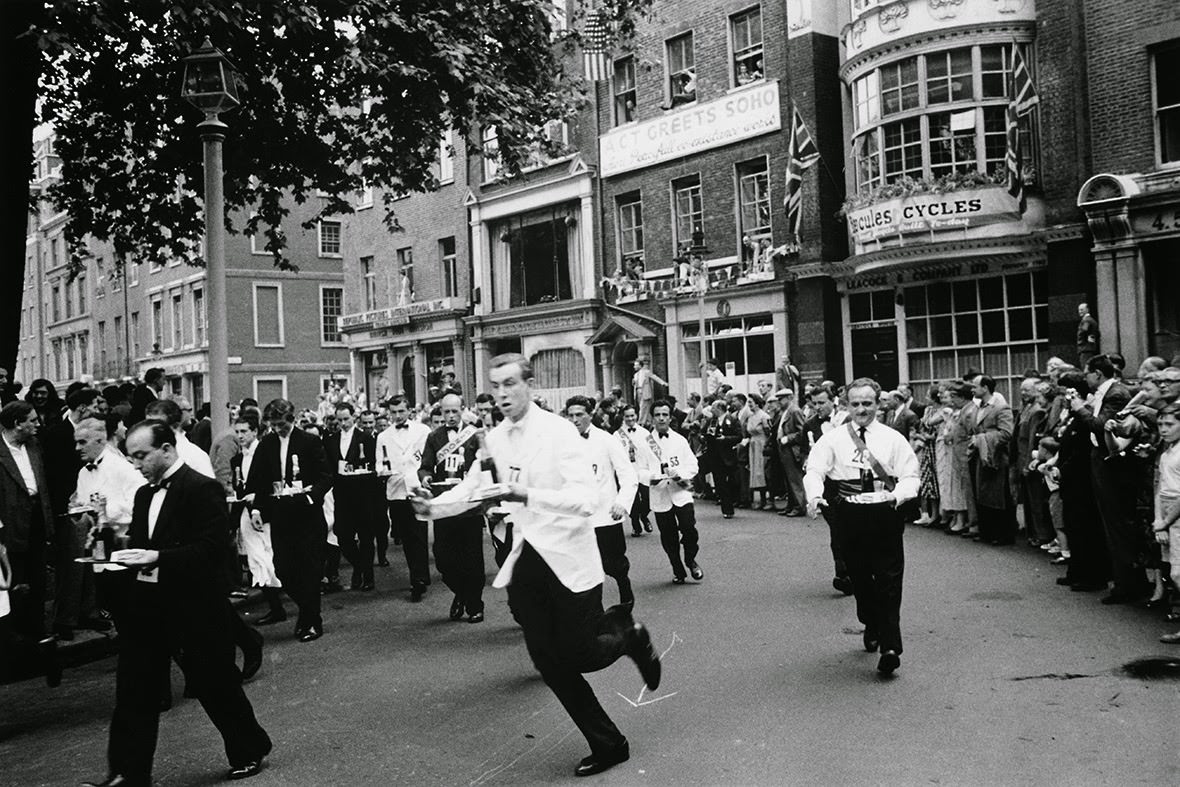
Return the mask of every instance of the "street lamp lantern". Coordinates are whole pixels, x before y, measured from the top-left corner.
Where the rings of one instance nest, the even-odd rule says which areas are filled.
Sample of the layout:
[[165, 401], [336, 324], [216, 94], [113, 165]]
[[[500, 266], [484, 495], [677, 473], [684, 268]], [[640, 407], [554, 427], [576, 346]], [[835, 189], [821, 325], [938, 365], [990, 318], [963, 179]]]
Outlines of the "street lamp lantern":
[[180, 61], [184, 64], [181, 93], [182, 97], [195, 107], [210, 116], [233, 109], [240, 104], [236, 69], [230, 60], [206, 38], [202, 45]]

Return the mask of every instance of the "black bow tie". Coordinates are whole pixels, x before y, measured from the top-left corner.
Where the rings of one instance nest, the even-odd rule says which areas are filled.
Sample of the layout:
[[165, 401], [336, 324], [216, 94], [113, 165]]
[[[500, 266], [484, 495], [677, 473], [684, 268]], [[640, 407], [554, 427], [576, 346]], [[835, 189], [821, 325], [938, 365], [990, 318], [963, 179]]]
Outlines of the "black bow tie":
[[636, 428], [634, 427], [628, 427], [628, 431], [632, 433], [636, 432]]
[[409, 423], [407, 422], [408, 423], [399, 424], [395, 425], [395, 429], [408, 429], [409, 427]]
[[93, 472], [97, 470], [98, 466], [98, 462], [90, 462], [85, 465], [87, 470]]
[[161, 490], [166, 490], [170, 485], [173, 478], [169, 477], [161, 480], [159, 484], [152, 485], [153, 494]]
[[580, 436], [584, 439], [589, 439], [589, 431], [583, 433], [582, 432]]

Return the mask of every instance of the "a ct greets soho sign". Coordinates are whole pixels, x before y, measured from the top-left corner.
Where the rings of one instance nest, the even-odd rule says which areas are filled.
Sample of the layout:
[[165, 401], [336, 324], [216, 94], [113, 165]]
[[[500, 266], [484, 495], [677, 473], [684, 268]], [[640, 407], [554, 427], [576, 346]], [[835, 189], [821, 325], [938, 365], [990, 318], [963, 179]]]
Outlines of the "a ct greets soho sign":
[[995, 223], [1018, 220], [1019, 216], [1015, 200], [1001, 187], [984, 188], [940, 194], [925, 194], [903, 197], [876, 203], [870, 206], [849, 212], [847, 217], [850, 233], [858, 244], [905, 233], [964, 229]]

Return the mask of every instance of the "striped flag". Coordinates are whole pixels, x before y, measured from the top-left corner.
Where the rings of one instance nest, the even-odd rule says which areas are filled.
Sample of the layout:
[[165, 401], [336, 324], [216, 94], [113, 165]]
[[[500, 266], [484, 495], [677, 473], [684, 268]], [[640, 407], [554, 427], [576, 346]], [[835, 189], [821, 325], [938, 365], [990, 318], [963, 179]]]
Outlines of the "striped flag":
[[1024, 186], [1022, 141], [1019, 126], [1020, 117], [1028, 112], [1040, 101], [1026, 63], [1018, 45], [1014, 42], [1012, 46], [1012, 65], [1009, 88], [1009, 102], [1006, 109], [1006, 138], [1007, 146], [1005, 160], [1008, 193], [1017, 200], [1019, 213], [1023, 214], [1027, 206]]
[[610, 33], [603, 13], [598, 9], [592, 9], [588, 12], [583, 33], [583, 54], [585, 79], [595, 82], [607, 80], [610, 61], [607, 46], [610, 40]]
[[789, 149], [789, 158], [786, 174], [786, 194], [784, 200], [788, 222], [788, 228], [798, 244], [801, 220], [801, 202], [802, 172], [818, 162], [820, 154], [796, 106], [792, 103], [792, 122]]

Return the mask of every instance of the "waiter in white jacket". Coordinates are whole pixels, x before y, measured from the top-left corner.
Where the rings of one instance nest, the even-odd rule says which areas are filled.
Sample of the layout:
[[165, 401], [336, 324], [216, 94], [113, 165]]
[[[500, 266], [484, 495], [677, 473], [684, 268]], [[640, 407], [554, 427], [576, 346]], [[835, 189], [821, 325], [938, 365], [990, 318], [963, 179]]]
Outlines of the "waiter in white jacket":
[[629, 743], [604, 711], [582, 673], [604, 669], [625, 654], [635, 661], [647, 686], [654, 691], [660, 683], [660, 663], [645, 626], [634, 622], [627, 610], [615, 606], [605, 614], [602, 608], [603, 569], [590, 516], [595, 512], [597, 496], [585, 444], [571, 423], [532, 404], [532, 365], [523, 354], [505, 354], [490, 360], [491, 390], [505, 419], [487, 434], [486, 447], [500, 484], [488, 495], [477, 495], [483, 483], [483, 462], [473, 467], [462, 483], [435, 499], [413, 498], [416, 511], [437, 519], [452, 516], [480, 504], [500, 503], [511, 512], [516, 538], [492, 586], [508, 588], [509, 602], [523, 630], [530, 658], [591, 746], [591, 754], [580, 762], [574, 774], [588, 777], [629, 759]]
[[662, 399], [656, 401], [652, 408], [655, 430], [653, 434], [651, 450], [659, 463], [659, 470], [653, 478], [651, 486], [651, 502], [662, 544], [673, 568], [673, 584], [684, 584], [687, 570], [696, 581], [701, 581], [705, 574], [695, 560], [699, 551], [699, 537], [695, 520], [695, 509], [690, 488], [699, 470], [698, 461], [688, 442], [683, 436], [671, 429], [671, 403]]
[[605, 573], [617, 582], [621, 605], [629, 609], [634, 608], [634, 596], [628, 574], [630, 565], [626, 555], [626, 542], [622, 522], [627, 518], [636, 494], [638, 483], [636, 471], [620, 441], [592, 424], [593, 402], [587, 397], [579, 395], [566, 400], [566, 415], [586, 442], [585, 447], [590, 459], [598, 494], [597, 508], [591, 518]]
[[430, 583], [428, 533], [427, 522], [416, 519], [408, 496], [420, 485], [418, 473], [430, 428], [416, 419], [411, 419], [408, 403], [404, 396], [396, 396], [390, 401], [389, 410], [393, 424], [376, 437], [377, 473], [386, 478], [386, 496], [391, 525], [395, 536], [400, 537], [411, 580], [411, 601], [420, 602]]
[[908, 441], [900, 433], [876, 420], [881, 387], [871, 378], [858, 378], [847, 386], [849, 422], [822, 435], [811, 448], [803, 482], [812, 518], [825, 505], [838, 515], [843, 555], [853, 587], [859, 620], [865, 625], [864, 645], [867, 652], [882, 652], [876, 669], [883, 675], [890, 675], [899, 667], [902, 648], [900, 613], [904, 567], [903, 535], [904, 519], [897, 506], [916, 499], [919, 488], [919, 463]]

